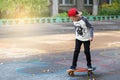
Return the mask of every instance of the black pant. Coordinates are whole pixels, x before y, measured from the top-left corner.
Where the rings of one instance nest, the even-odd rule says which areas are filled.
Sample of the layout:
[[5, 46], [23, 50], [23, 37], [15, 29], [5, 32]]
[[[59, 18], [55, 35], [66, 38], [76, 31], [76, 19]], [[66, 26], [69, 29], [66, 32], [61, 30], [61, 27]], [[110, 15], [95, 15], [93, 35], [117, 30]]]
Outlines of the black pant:
[[80, 49], [83, 42], [84, 48], [84, 52], [86, 57], [87, 65], [87, 66], [91, 66], [91, 61], [90, 48], [90, 41], [81, 41], [77, 39], [76, 38], [75, 47], [73, 58], [72, 67], [76, 67], [77, 65], [78, 56], [80, 52]]

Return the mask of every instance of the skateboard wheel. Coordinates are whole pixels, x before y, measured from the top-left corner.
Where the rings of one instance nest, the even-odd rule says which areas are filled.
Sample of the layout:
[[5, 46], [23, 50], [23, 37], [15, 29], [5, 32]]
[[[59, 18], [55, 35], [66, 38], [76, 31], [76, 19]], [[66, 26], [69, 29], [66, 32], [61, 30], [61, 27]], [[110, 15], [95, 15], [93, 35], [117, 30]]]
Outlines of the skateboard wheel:
[[92, 80], [96, 80], [94, 77]]
[[74, 76], [74, 72], [71, 71], [67, 73], [69, 74], [67, 75]]
[[90, 80], [97, 80], [93, 78], [94, 79], [87, 79]]

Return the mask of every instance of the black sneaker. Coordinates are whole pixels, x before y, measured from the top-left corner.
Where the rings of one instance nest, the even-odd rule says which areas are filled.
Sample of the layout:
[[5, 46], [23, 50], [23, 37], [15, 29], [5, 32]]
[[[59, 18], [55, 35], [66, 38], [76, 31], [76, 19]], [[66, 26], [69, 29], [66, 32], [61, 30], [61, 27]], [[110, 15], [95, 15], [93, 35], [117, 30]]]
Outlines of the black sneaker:
[[75, 66], [71, 66], [70, 68], [71, 70], [75, 70], [77, 68]]
[[88, 70], [93, 70], [93, 68], [90, 64], [90, 66], [88, 66]]

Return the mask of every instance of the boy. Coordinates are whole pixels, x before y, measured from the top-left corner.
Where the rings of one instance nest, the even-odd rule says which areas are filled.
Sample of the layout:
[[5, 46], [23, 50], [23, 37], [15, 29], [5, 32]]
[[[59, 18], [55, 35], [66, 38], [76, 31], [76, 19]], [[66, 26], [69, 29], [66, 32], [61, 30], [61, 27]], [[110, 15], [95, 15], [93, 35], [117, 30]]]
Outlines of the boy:
[[84, 46], [84, 51], [86, 58], [88, 70], [93, 70], [91, 62], [90, 46], [90, 43], [93, 39], [93, 28], [86, 18], [82, 16], [82, 12], [79, 12], [76, 8], [72, 8], [68, 10], [68, 15], [73, 22], [73, 24], [75, 28], [76, 39], [75, 42], [75, 48], [73, 58], [72, 67], [71, 65], [70, 69], [75, 70], [77, 66], [78, 55], [79, 55], [80, 50], [82, 43]]

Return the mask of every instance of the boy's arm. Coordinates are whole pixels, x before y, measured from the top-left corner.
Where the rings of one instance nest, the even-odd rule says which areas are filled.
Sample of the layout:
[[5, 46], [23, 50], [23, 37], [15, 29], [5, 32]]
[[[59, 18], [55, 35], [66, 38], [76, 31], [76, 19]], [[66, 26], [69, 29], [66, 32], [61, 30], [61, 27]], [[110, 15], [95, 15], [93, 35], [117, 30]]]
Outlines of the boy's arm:
[[90, 32], [90, 37], [93, 38], [93, 33], [94, 29], [87, 19], [88, 18], [83, 17], [83, 19], [85, 22], [87, 27], [89, 28]]

